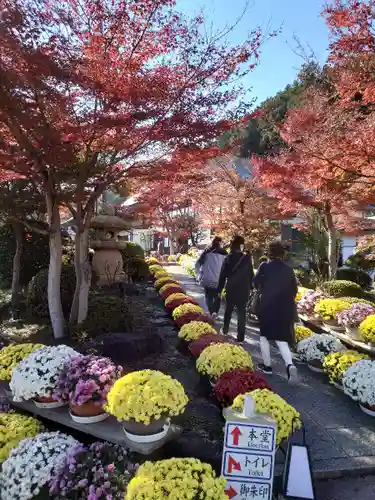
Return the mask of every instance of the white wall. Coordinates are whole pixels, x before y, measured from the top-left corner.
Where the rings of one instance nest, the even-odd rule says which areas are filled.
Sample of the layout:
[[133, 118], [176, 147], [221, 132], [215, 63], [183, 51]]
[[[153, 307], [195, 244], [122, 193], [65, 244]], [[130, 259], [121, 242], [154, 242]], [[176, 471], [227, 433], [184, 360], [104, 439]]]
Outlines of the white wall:
[[355, 236], [343, 236], [342, 239], [342, 249], [343, 263], [345, 263], [348, 258], [355, 253], [355, 249], [357, 240]]

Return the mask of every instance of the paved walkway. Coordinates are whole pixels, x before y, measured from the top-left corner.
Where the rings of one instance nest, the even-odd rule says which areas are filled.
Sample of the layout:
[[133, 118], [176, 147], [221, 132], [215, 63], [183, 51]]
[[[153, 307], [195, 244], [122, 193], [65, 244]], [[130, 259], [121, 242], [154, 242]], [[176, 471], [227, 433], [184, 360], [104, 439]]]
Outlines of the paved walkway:
[[[360, 476], [375, 473], [375, 420], [361, 412], [357, 405], [345, 395], [329, 384], [326, 376], [312, 372], [304, 365], [298, 365], [299, 375], [298, 384], [291, 386], [287, 383], [284, 366], [277, 350], [273, 348], [274, 375], [268, 379], [272, 388], [300, 411], [306, 430], [306, 434], [312, 457], [314, 471], [317, 477], [328, 478], [353, 475]], [[203, 289], [179, 266], [169, 266], [168, 270], [179, 280], [188, 294], [193, 297], [206, 309], [204, 299]], [[256, 361], [260, 361], [259, 338], [258, 329], [248, 326], [245, 347]], [[331, 482], [325, 483], [320, 486], [328, 493], [324, 496], [318, 496], [318, 500], [347, 500], [357, 498], [354, 494], [347, 496], [344, 490], [340, 496], [330, 494]], [[362, 479], [357, 478], [350, 480], [356, 489], [360, 483], [367, 491], [371, 491], [369, 498], [375, 499], [374, 490], [375, 479], [371, 478]], [[236, 317], [232, 321], [230, 332], [232, 336], [236, 336]], [[361, 493], [361, 500], [368, 500]], [[220, 319], [222, 322], [223, 305]]]

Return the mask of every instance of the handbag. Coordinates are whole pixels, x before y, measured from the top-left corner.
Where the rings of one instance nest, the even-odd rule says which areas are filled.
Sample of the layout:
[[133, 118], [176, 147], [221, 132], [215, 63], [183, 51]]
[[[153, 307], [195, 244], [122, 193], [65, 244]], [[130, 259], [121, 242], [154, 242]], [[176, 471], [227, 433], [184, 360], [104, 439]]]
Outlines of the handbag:
[[261, 294], [260, 290], [255, 290], [252, 296], [249, 307], [249, 310], [252, 315], [258, 316], [259, 312], [260, 305], [261, 299]]

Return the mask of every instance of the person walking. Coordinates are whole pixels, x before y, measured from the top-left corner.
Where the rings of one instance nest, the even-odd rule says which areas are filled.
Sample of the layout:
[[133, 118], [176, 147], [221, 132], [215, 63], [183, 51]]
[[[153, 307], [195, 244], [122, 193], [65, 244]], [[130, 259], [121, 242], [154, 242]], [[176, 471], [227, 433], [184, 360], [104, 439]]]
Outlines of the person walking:
[[272, 366], [270, 350], [270, 341], [275, 341], [286, 366], [288, 380], [293, 381], [297, 379], [297, 370], [294, 364], [289, 346], [293, 343], [294, 335], [294, 323], [296, 311], [295, 299], [297, 292], [297, 283], [293, 269], [282, 260], [285, 254], [283, 245], [277, 241], [270, 244], [268, 250], [268, 262], [264, 262], [260, 265], [257, 273], [254, 278], [254, 285], [259, 295], [257, 307], [257, 315], [259, 320], [260, 334], [260, 346], [263, 362], [258, 367], [259, 371], [272, 375]]
[[234, 310], [236, 307], [238, 323], [237, 326], [238, 330], [237, 343], [243, 343], [245, 337], [246, 321], [246, 307], [252, 287], [252, 282], [254, 274], [251, 256], [243, 252], [245, 242], [243, 237], [239, 236], [235, 236], [231, 242], [229, 255], [225, 259], [222, 268], [219, 280], [218, 292], [220, 295], [225, 286], [226, 292], [226, 307], [224, 317], [224, 322], [222, 332], [224, 334], [228, 334], [231, 318]]
[[216, 236], [212, 241], [211, 246], [205, 249], [199, 258], [196, 264], [196, 271], [199, 283], [204, 287], [206, 304], [210, 314], [215, 319], [217, 318], [221, 303], [221, 298], [217, 291], [220, 273], [225, 258], [227, 254], [221, 247], [222, 241], [222, 237]]

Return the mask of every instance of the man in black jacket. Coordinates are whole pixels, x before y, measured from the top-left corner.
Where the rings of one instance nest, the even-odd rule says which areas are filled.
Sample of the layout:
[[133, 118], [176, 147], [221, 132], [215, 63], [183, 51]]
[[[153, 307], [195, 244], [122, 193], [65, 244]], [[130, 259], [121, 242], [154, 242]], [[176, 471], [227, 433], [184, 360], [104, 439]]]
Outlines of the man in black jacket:
[[229, 255], [225, 258], [220, 275], [218, 289], [220, 295], [222, 291], [226, 287], [226, 308], [224, 316], [223, 334], [228, 334], [230, 322], [235, 306], [237, 310], [238, 326], [238, 330], [237, 343], [243, 343], [245, 337], [246, 319], [246, 307], [252, 287], [252, 282], [254, 274], [251, 256], [243, 252], [244, 242], [244, 238], [240, 236], [235, 236], [232, 240]]

